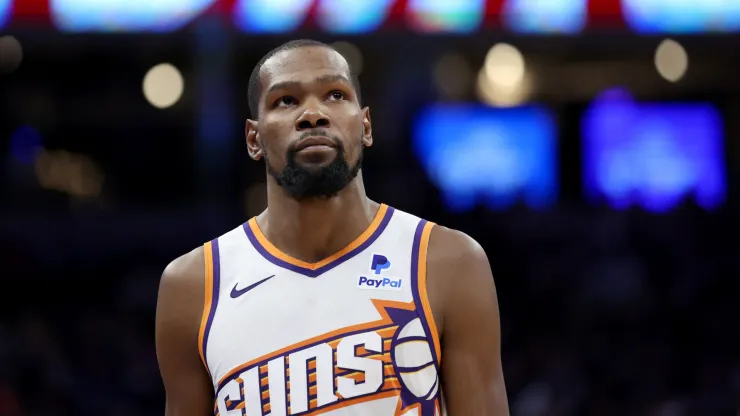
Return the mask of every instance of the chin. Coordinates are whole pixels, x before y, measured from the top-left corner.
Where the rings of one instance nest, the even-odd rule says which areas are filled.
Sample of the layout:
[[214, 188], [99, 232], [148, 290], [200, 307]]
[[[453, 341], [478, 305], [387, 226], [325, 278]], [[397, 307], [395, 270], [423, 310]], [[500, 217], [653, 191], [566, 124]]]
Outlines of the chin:
[[294, 162], [296, 165], [304, 168], [319, 167], [327, 166], [337, 161], [340, 157], [338, 153], [334, 152], [317, 152], [304, 154], [294, 158]]
[[327, 167], [331, 165], [336, 159], [327, 159], [325, 160], [313, 161], [296, 163], [296, 166], [307, 171], [314, 173], [318, 172]]
[[342, 158], [336, 154], [332, 155], [318, 154], [305, 157], [297, 158], [293, 160], [293, 165], [297, 168], [305, 170], [312, 173], [318, 173], [325, 169], [330, 168], [339, 163], [343, 163]]

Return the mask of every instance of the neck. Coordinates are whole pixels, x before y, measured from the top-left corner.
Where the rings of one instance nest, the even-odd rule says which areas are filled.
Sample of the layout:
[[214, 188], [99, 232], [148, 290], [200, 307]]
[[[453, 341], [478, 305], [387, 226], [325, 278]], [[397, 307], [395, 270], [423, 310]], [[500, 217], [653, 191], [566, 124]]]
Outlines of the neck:
[[379, 204], [368, 199], [366, 195], [361, 172], [349, 185], [333, 198], [298, 201], [289, 196], [272, 178], [268, 177], [267, 192], [268, 209], [257, 217], [257, 222], [262, 232], [270, 242], [283, 252], [290, 256], [306, 262], [317, 262], [335, 253], [348, 245], [366, 230], [377, 213]]

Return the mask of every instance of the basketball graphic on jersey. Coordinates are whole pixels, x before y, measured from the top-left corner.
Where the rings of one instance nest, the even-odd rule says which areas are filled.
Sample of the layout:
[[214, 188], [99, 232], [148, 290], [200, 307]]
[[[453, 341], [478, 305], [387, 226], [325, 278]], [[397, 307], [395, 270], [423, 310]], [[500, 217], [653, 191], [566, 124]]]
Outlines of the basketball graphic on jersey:
[[433, 354], [420, 318], [415, 318], [401, 328], [394, 342], [392, 352], [394, 365], [402, 383], [406, 389], [420, 400], [432, 400], [437, 393], [439, 382], [437, 371], [433, 359]]

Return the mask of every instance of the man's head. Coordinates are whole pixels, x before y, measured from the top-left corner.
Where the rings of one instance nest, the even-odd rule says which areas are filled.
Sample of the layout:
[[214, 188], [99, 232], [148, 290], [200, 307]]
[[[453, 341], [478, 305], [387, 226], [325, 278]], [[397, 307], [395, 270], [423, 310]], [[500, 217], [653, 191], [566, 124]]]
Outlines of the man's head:
[[253, 119], [247, 120], [246, 133], [250, 156], [257, 161], [264, 157], [268, 172], [288, 194], [299, 200], [334, 196], [356, 178], [361, 167], [363, 147], [373, 145], [369, 108], [361, 108], [359, 83], [344, 57], [327, 44], [308, 40], [300, 40], [287, 43], [268, 53], [256, 66], [250, 79], [249, 92], [250, 109]]

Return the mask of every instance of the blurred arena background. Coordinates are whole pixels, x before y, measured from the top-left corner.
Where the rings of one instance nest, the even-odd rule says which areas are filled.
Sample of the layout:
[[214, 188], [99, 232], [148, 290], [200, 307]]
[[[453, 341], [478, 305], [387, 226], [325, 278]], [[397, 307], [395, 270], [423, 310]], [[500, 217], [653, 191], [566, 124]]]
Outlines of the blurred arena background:
[[4, 269], [0, 286], [0, 415], [163, 415], [163, 392], [154, 352], [153, 325], [159, 275], [169, 261], [264, 209], [264, 166], [248, 159], [243, 137], [249, 73], [263, 53], [289, 39], [309, 37], [335, 44], [360, 73], [365, 103], [372, 107], [376, 144], [366, 155], [365, 177], [370, 197], [470, 234], [486, 247], [497, 281], [502, 320], [504, 370], [513, 416], [630, 415], [740, 415], [740, 237], [738, 207], [740, 152], [740, 3], [736, 0], [290, 0], [0, 0], [0, 258]]

